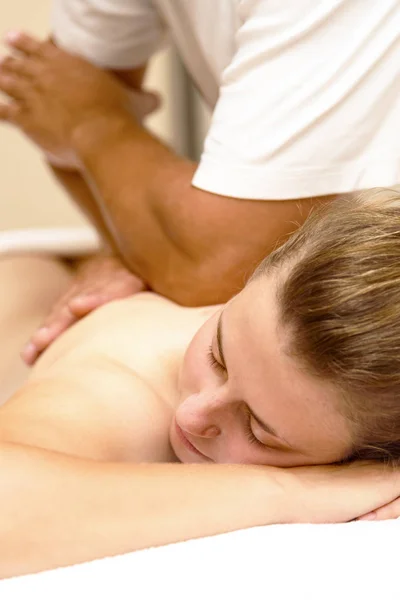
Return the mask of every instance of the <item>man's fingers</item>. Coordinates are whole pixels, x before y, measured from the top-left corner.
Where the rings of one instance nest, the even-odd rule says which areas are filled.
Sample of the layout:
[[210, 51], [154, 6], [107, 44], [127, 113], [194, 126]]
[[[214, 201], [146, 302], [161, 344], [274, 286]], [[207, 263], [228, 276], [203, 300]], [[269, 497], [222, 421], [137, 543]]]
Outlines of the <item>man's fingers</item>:
[[22, 58], [8, 55], [4, 57], [0, 58], [0, 72], [7, 74], [14, 74], [25, 77], [29, 77], [33, 74], [34, 70], [34, 61], [29, 60]]
[[31, 36], [27, 34], [20, 31], [11, 31], [6, 34], [5, 40], [7, 44], [13, 48], [24, 54], [29, 56], [37, 54], [41, 52], [42, 43], [37, 40]]
[[80, 295], [75, 297], [70, 300], [69, 305], [69, 309], [76, 317], [81, 318], [93, 311], [97, 308], [110, 301], [110, 298], [101, 294], [92, 293], [94, 294]]
[[73, 314], [80, 318], [85, 316], [101, 306], [115, 300], [122, 299], [134, 294], [136, 290], [132, 290], [132, 286], [128, 286], [124, 283], [117, 282], [106, 287], [100, 292], [89, 292], [77, 295], [72, 298], [69, 303], [69, 308]]
[[12, 122], [16, 119], [20, 111], [20, 107], [14, 103], [9, 103], [11, 104], [0, 104], [0, 121], [7, 121], [11, 123]]
[[36, 360], [38, 356], [38, 352], [36, 347], [32, 342], [28, 342], [22, 350], [20, 355], [23, 361], [26, 365], [31, 366], [33, 365]]
[[41, 328], [37, 330], [23, 350], [21, 355], [27, 364], [33, 364], [42, 351], [46, 348], [61, 334], [77, 321], [103, 305], [114, 300], [127, 297], [147, 288], [141, 280], [134, 276], [118, 265], [118, 260], [104, 259], [99, 262], [100, 268], [85, 271], [85, 267], [76, 278], [70, 289], [58, 302]]
[[13, 75], [2, 73], [0, 70], [0, 90], [2, 91], [12, 98], [17, 100], [22, 101], [26, 98], [27, 88], [27, 83], [25, 79], [17, 75]]
[[37, 330], [23, 349], [21, 353], [21, 357], [28, 365], [32, 365], [43, 351], [60, 335], [74, 323], [77, 321], [77, 317], [71, 313], [67, 305], [64, 305], [60, 311], [53, 312], [51, 317], [47, 319], [46, 323]]
[[40, 352], [52, 342], [64, 331], [76, 321], [76, 317], [71, 312], [67, 304], [64, 304], [62, 308], [47, 319], [45, 324], [32, 336], [31, 340], [36, 346]]
[[69, 300], [65, 299], [61, 308], [54, 310], [51, 315], [41, 327], [37, 330], [23, 349], [21, 355], [24, 361], [29, 365], [34, 364], [40, 354], [66, 330], [81, 318], [85, 316], [100, 306], [110, 301], [110, 298], [99, 294], [84, 295], [76, 296]]

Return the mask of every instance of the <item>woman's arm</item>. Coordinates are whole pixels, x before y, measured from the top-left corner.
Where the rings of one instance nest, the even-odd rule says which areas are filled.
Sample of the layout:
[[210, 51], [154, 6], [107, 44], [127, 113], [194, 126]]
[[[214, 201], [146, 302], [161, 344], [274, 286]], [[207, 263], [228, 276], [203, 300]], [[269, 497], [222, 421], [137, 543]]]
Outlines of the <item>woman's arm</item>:
[[72, 458], [65, 455], [20, 445], [2, 443], [0, 447], [0, 578], [8, 577], [81, 562], [106, 556], [120, 554], [138, 549], [270, 523], [276, 523], [288, 520], [290, 511], [286, 505], [289, 498], [285, 493], [284, 474], [273, 468], [213, 465], [149, 464], [106, 463]]
[[3, 443], [0, 447], [0, 578], [43, 570], [143, 548], [265, 524], [304, 521], [312, 522], [349, 520], [390, 501], [400, 494], [400, 472], [376, 465], [345, 467], [285, 469], [239, 465], [119, 464], [84, 460], [20, 445]]

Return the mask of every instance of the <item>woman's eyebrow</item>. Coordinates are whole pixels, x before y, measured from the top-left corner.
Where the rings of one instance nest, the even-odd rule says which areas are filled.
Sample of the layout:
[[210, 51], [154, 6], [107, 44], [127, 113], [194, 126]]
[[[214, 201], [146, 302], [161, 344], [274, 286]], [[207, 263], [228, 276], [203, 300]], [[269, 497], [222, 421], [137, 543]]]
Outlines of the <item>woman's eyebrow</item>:
[[223, 312], [222, 310], [218, 320], [217, 327], [216, 337], [217, 341], [218, 351], [220, 359], [220, 361], [224, 369], [227, 371], [225, 359], [223, 349], [222, 323], [222, 316]]

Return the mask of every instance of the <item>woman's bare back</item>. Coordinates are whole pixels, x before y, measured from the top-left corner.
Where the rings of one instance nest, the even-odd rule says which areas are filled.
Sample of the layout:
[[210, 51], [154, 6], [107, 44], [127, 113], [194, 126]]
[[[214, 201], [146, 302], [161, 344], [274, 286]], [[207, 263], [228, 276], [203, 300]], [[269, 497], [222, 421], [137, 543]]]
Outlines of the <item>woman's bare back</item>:
[[78, 323], [64, 334], [44, 353], [35, 366], [26, 385], [0, 409], [0, 440], [18, 442], [101, 460], [125, 460], [141, 462], [155, 462], [175, 460], [169, 442], [169, 427], [177, 401], [177, 384], [179, 369], [186, 347], [199, 327], [215, 311], [215, 307], [196, 309], [182, 308], [167, 300], [150, 293], [143, 293], [102, 307]]

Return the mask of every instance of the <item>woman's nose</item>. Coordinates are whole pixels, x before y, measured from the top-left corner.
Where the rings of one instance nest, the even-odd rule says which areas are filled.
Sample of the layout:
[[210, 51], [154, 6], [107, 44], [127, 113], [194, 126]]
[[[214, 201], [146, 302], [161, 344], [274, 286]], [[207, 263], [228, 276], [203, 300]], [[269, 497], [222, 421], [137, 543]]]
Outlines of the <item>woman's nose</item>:
[[200, 437], [213, 438], [221, 434], [221, 428], [220, 423], [222, 410], [224, 403], [221, 399], [217, 398], [216, 394], [210, 394], [194, 394], [185, 399], [179, 407], [176, 414], [178, 422], [181, 428], [193, 435]]
[[220, 436], [221, 431], [218, 426], [214, 425], [210, 425], [212, 426], [207, 426], [202, 432], [197, 434], [200, 437], [211, 438], [218, 437], [219, 434]]

